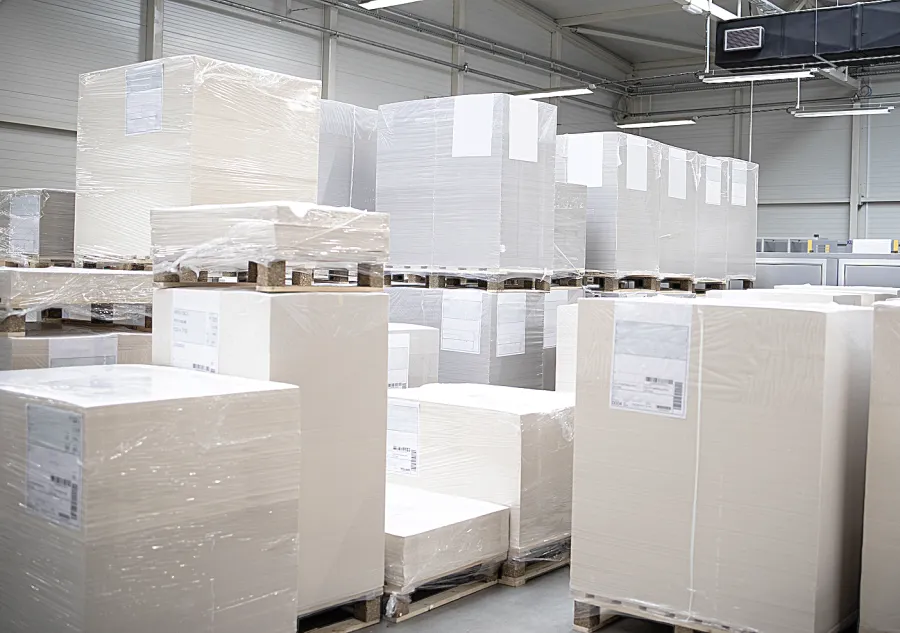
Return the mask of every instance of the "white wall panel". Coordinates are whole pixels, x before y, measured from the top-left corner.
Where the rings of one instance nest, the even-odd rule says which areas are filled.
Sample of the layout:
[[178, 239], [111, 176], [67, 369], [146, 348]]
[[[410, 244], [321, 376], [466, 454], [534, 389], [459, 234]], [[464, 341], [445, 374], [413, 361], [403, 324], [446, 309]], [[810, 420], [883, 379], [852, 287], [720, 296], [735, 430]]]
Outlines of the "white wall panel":
[[760, 203], [758, 215], [758, 235], [764, 237], [811, 237], [816, 234], [824, 238], [839, 239], [848, 239], [849, 229], [848, 204], [766, 204]]
[[75, 130], [79, 74], [139, 61], [141, 0], [5, 0], [0, 3], [0, 119], [41, 126]]
[[[168, 0], [165, 5], [163, 35], [163, 56], [196, 54], [234, 63], [238, 63], [301, 77], [319, 79], [321, 75], [321, 41], [318, 33], [264, 17], [191, 0], [184, 2]], [[244, 3], [269, 12], [283, 14], [286, 4], [279, 0], [241, 0]], [[303, 9], [301, 17], [303, 21], [322, 24], [322, 10]]]
[[871, 238], [900, 239], [900, 203], [895, 202], [891, 203], [871, 203], [866, 205], [865, 220], [865, 231], [861, 233], [864, 237]]
[[[864, 194], [871, 199], [900, 202], [900, 138], [900, 115], [896, 111], [890, 116], [874, 116], [864, 119], [864, 147], [868, 145], [868, 152], [864, 154], [868, 176], [868, 186]], [[895, 94], [900, 92], [900, 81], [880, 78], [873, 79], [872, 87], [876, 94]], [[884, 213], [887, 211], [881, 210], [877, 213]]]
[[[338, 39], [337, 54], [336, 100], [370, 108], [388, 103], [449, 95], [451, 70], [447, 67], [378, 49], [344, 39]], [[341, 14], [338, 21], [338, 30], [438, 59], [449, 62], [451, 57], [451, 48], [449, 44], [426, 39], [376, 23], [372, 20]]]
[[[699, 119], [698, 125], [679, 127], [644, 129], [642, 135], [676, 147], [700, 152], [712, 156], [729, 156], [733, 155], [734, 135], [734, 119], [730, 116], [716, 116]], [[729, 91], [712, 91], [708, 92], [694, 92], [655, 96], [635, 100], [632, 110], [642, 112], [672, 112], [677, 113], [698, 108], [708, 108], [729, 107], [733, 105], [733, 94]]]
[[[564, 134], [606, 131], [615, 131], [616, 129], [612, 114], [598, 109], [585, 106], [578, 103], [563, 99], [560, 103], [558, 114], [558, 134]], [[610, 105], [607, 99], [603, 104]]]
[[0, 125], [0, 189], [15, 188], [52, 188], [75, 189], [75, 166], [76, 138], [74, 133], [70, 132], [47, 129]]

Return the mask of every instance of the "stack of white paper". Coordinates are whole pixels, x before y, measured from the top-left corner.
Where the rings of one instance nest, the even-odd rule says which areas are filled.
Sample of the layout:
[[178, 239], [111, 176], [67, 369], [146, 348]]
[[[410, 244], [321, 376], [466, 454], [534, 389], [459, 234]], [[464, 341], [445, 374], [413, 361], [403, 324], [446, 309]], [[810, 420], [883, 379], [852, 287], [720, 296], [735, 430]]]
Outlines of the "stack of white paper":
[[560, 342], [558, 337], [563, 333], [560, 329], [559, 311], [561, 307], [576, 303], [578, 299], [584, 297], [584, 288], [555, 288], [545, 295], [544, 312], [543, 388], [549, 390], [558, 390], [556, 384]]
[[330, 100], [322, 100], [319, 143], [318, 184], [318, 204], [340, 207], [350, 207], [371, 212], [375, 211], [377, 135], [378, 111]]
[[39, 189], [0, 190], [0, 255], [7, 260], [23, 263], [27, 260], [36, 258], [48, 260], [72, 261], [74, 256], [74, 230], [75, 192], [66, 190]]
[[292, 632], [296, 630], [298, 485], [300, 473], [299, 391], [296, 387], [159, 367], [114, 365], [4, 372], [0, 377], [0, 546], [0, 606], [4, 632], [89, 631], [93, 633], [178, 633], [254, 631]]
[[389, 355], [388, 384], [389, 388], [415, 388], [425, 384], [438, 382], [438, 375], [440, 344], [440, 330], [436, 328], [411, 324], [389, 323]]

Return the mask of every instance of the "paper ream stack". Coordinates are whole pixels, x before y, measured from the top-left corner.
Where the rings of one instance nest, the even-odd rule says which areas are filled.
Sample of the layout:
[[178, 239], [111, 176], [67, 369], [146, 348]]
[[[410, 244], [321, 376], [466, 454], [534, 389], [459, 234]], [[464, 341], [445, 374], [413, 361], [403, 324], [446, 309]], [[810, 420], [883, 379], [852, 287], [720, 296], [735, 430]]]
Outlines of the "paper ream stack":
[[179, 56], [84, 74], [80, 78], [76, 180], [75, 254], [78, 260], [123, 262], [151, 258], [150, 211], [155, 208], [270, 200], [317, 201], [320, 112], [320, 82], [197, 56]]
[[299, 545], [300, 550], [298, 614], [302, 615], [380, 594], [384, 579], [384, 486], [388, 349], [388, 297], [382, 293], [314, 292], [274, 294], [235, 290], [192, 289], [156, 290], [154, 301], [153, 363], [192, 368], [209, 372], [283, 382], [300, 386], [301, 450]]
[[438, 382], [438, 376], [440, 341], [440, 329], [410, 324], [389, 323], [389, 355], [388, 384], [389, 388], [415, 388], [425, 384]]
[[388, 408], [388, 482], [440, 493], [477, 499], [510, 507], [510, 556], [514, 559], [524, 559], [566, 540], [570, 532], [571, 498], [571, 462], [574, 422], [573, 395], [537, 390], [466, 384], [434, 384], [415, 389], [391, 392]]
[[578, 307], [577, 434], [574, 470], [571, 585], [576, 600], [604, 606], [615, 600], [625, 607], [672, 620], [732, 630], [789, 633], [842, 630], [857, 612], [865, 473], [872, 321], [872, 309], [837, 305], [759, 304], [733, 305], [715, 300], [652, 299], [581, 300]]
[[319, 163], [318, 204], [340, 207], [348, 207], [371, 212], [376, 211], [375, 204], [377, 137], [378, 112], [354, 105], [323, 99], [321, 103], [321, 117], [319, 141]]
[[12, 371], [0, 374], [0, 544], [0, 605], [4, 633], [43, 633], [62, 631], [85, 633], [198, 633], [231, 633], [248, 630], [290, 633], [296, 630], [298, 483], [300, 474], [299, 391], [296, 387], [161, 367], [116, 365]]
[[584, 288], [555, 288], [545, 295], [544, 320], [544, 337], [543, 368], [544, 390], [556, 390], [557, 371], [559, 354], [559, 336], [560, 332], [559, 311], [561, 307], [577, 303], [578, 299], [584, 297]]
[[0, 191], [0, 257], [6, 260], [24, 264], [30, 260], [38, 259], [54, 261], [71, 262], [74, 256], [75, 191], [44, 189], [13, 189]]

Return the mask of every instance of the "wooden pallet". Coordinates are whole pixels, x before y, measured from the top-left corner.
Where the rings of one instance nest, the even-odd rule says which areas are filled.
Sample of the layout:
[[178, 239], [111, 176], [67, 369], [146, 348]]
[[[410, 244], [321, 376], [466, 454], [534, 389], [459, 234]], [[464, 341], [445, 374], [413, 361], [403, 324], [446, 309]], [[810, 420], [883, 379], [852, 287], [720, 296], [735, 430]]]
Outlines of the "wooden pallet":
[[579, 288], [584, 286], [585, 279], [583, 275], [554, 275], [551, 280], [551, 287], [556, 288]]
[[[127, 330], [137, 332], [152, 332], [152, 317], [145, 317], [141, 324], [108, 320], [92, 316], [91, 321], [63, 318], [62, 308], [49, 308], [41, 311], [41, 318], [39, 322], [27, 322], [25, 314], [10, 315], [0, 320], [0, 336], [7, 337], [24, 337], [28, 333], [36, 334], [45, 331], [58, 330], [64, 326], [71, 326], [80, 328], [95, 329], [99, 331], [118, 330]], [[106, 304], [91, 304], [91, 315], [113, 314], [113, 306]]]
[[532, 290], [548, 292], [553, 284], [549, 280], [526, 277], [514, 277], [490, 279], [473, 276], [464, 276], [440, 273], [419, 273], [392, 272], [385, 275], [385, 285], [390, 286], [396, 284], [425, 287], [435, 289], [480, 289], [494, 292], [516, 290]]
[[625, 276], [620, 276], [592, 271], [585, 274], [585, 286], [595, 286], [605, 292], [612, 292], [620, 290], [660, 291], [660, 279], [656, 276], [633, 275]]
[[297, 626], [297, 633], [349, 633], [367, 628], [379, 623], [380, 619], [382, 598], [380, 596], [367, 600], [359, 600], [346, 603], [310, 614], [298, 617]]
[[37, 268], [64, 267], [70, 268], [75, 266], [72, 260], [48, 258], [37, 258], [27, 257], [14, 260], [8, 259], [0, 260], [0, 266], [11, 268]]
[[695, 282], [692, 277], [660, 277], [660, 290], [677, 292], [694, 293], [696, 288]]
[[589, 602], [575, 601], [574, 620], [573, 629], [581, 633], [593, 633], [602, 629], [624, 616], [640, 619], [671, 626], [675, 633], [758, 633], [750, 629], [702, 621], [698, 619], [686, 619], [673, 612], [659, 612], [643, 606], [637, 606], [613, 600], [594, 599]]
[[407, 594], [392, 591], [386, 587], [385, 602], [385, 619], [393, 623], [399, 623], [424, 614], [446, 605], [494, 586], [499, 583], [499, 564], [494, 564], [485, 568], [481, 566], [473, 568], [431, 583], [430, 585], [445, 586], [449, 588], [430, 590], [426, 587]]
[[383, 266], [379, 264], [358, 264], [356, 278], [351, 280], [350, 271], [346, 269], [291, 269], [291, 285], [286, 283], [287, 273], [286, 261], [280, 261], [265, 265], [249, 262], [247, 272], [237, 273], [235, 283], [223, 283], [210, 275], [209, 271], [196, 271], [189, 269], [182, 269], [176, 272], [154, 274], [154, 281], [166, 288], [181, 287], [209, 287], [219, 289], [238, 288], [270, 293], [310, 292], [370, 292], [383, 290], [385, 280]]
[[140, 260], [136, 261], [121, 262], [117, 261], [82, 261], [76, 266], [85, 269], [110, 270], [139, 271], [153, 271], [153, 266], [152, 262], [145, 260]]
[[746, 290], [755, 288], [755, 280], [751, 279], [744, 279], [739, 278], [735, 279], [728, 279], [728, 287], [732, 287], [731, 284], [739, 284], [739, 287], [735, 288], [736, 289]]
[[555, 570], [570, 565], [571, 539], [567, 538], [557, 542], [547, 545], [515, 558], [511, 557], [503, 564], [501, 573], [500, 584], [512, 587], [521, 587], [531, 580], [537, 578]]
[[703, 286], [701, 287], [695, 287], [695, 293], [700, 294], [704, 294], [708, 291], [713, 290], [728, 290], [728, 285], [727, 281], [715, 280], [713, 281], [702, 281], [696, 282], [698, 286]]

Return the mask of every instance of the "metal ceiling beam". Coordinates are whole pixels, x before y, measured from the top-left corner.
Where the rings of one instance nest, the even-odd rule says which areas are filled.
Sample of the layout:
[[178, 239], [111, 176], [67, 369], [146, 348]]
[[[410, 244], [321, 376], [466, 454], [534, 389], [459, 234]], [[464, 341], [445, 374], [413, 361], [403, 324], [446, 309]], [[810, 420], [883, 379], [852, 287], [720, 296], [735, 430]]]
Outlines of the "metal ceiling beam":
[[[466, 68], [465, 47], [458, 43], [451, 46], [451, 60], [455, 67], [451, 71], [451, 89], [450, 94], [453, 96], [464, 94], [465, 70], [461, 70]], [[462, 30], [466, 28], [466, 8], [467, 0], [453, 0], [453, 28]]]
[[[625, 74], [631, 73], [633, 66], [631, 62], [610, 50], [585, 37], [570, 32], [564, 29], [563, 37], [574, 45], [609, 64], [617, 70]], [[545, 13], [536, 9], [522, 0], [492, 0], [497, 4], [504, 6], [522, 17], [552, 32], [562, 29], [554, 19]]]
[[840, 68], [827, 68], [816, 70], [819, 75], [855, 93], [859, 91], [861, 87], [860, 80], [849, 75], [849, 70], [845, 67]]
[[338, 9], [331, 7], [324, 8], [323, 25], [326, 30], [323, 34], [322, 43], [322, 60], [321, 67], [322, 89], [321, 95], [323, 99], [336, 99], [337, 55], [338, 37], [335, 33], [338, 27]]
[[655, 38], [634, 34], [608, 30], [585, 27], [575, 27], [574, 31], [578, 33], [622, 41], [675, 50], [683, 52], [705, 55], [705, 47], [696, 46], [692, 45], [659, 38]]
[[673, 4], [663, 4], [629, 9], [609, 11], [559, 19], [555, 21], [559, 26], [566, 27], [576, 26], [584, 24], [597, 24], [612, 21], [624, 20], [639, 17], [671, 13], [679, 8]]
[[161, 59], [163, 55], [163, 33], [164, 11], [164, 0], [142, 0], [142, 40], [141, 47], [143, 60]]

